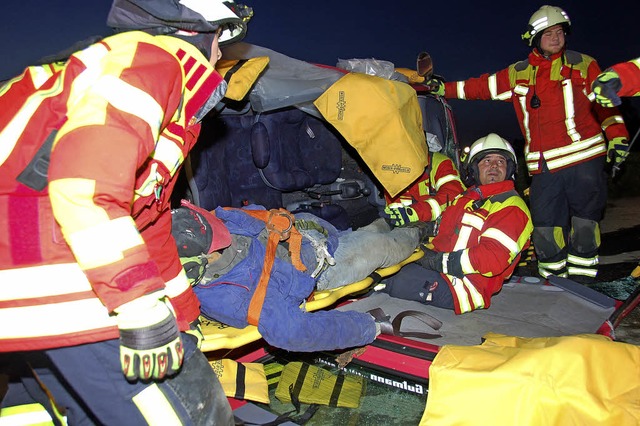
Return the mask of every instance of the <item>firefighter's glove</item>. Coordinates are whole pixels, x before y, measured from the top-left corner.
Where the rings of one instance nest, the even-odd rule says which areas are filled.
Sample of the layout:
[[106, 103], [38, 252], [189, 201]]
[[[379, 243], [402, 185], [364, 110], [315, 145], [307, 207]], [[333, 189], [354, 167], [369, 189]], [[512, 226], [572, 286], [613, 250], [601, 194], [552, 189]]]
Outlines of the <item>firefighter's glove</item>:
[[400, 227], [413, 222], [420, 221], [417, 213], [413, 208], [409, 207], [401, 207], [393, 208], [387, 206], [381, 214], [381, 215], [391, 226], [396, 227]]
[[417, 263], [428, 269], [462, 278], [464, 277], [460, 261], [462, 251], [458, 251], [450, 253], [437, 252], [422, 245], [421, 249], [425, 255], [417, 261]]
[[614, 166], [620, 166], [625, 160], [628, 154], [628, 149], [629, 147], [627, 139], [624, 137], [617, 137], [609, 141], [607, 157], [607, 162], [613, 162]]
[[428, 88], [430, 93], [440, 96], [444, 96], [445, 92], [445, 87], [444, 83], [440, 80], [435, 78], [433, 79], [428, 80], [426, 84]]
[[611, 69], [608, 69], [597, 76], [596, 80], [592, 84], [592, 90], [595, 96], [595, 101], [605, 107], [612, 107], [619, 106], [621, 102], [618, 92], [621, 88], [621, 82], [618, 74]]
[[177, 322], [169, 300], [160, 293], [155, 293], [142, 296], [130, 302], [124, 304], [115, 310], [117, 323], [120, 333], [120, 357], [122, 370], [127, 380], [134, 381], [138, 379], [145, 381], [150, 379], [157, 380], [173, 375], [180, 369], [184, 355], [182, 342]]

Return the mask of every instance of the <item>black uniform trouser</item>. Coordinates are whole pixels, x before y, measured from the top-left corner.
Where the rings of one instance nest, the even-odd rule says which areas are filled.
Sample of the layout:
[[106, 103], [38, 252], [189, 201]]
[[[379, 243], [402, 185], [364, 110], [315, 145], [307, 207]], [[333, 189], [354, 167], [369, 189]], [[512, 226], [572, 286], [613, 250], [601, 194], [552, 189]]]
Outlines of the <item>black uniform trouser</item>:
[[38, 402], [46, 408], [53, 419], [56, 415], [51, 404], [52, 398], [70, 425], [145, 425], [149, 423], [167, 425], [175, 424], [188, 425], [233, 425], [233, 417], [231, 408], [218, 379], [203, 353], [197, 350], [194, 337], [183, 333], [182, 337], [185, 353], [183, 365], [177, 374], [159, 381], [141, 382], [128, 382], [121, 371], [118, 339], [82, 345], [30, 352], [3, 354], [0, 358], [0, 373], [7, 373], [9, 378], [7, 393], [0, 406], [7, 407]]
[[539, 264], [539, 269], [542, 275], [549, 274], [562, 275], [568, 273], [572, 275], [596, 276], [598, 259], [598, 250], [600, 243], [600, 232], [598, 222], [602, 219], [606, 205], [607, 195], [607, 183], [604, 168], [605, 157], [601, 157], [554, 172], [547, 171], [533, 176], [530, 191], [530, 209], [534, 226], [533, 241]]

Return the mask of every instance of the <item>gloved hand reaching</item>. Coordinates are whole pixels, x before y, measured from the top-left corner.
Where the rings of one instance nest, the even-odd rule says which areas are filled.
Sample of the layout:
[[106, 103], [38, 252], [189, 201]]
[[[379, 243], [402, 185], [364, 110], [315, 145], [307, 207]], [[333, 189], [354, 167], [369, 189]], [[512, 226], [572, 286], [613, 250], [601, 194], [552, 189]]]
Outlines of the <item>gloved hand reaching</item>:
[[605, 107], [610, 107], [619, 106], [621, 102], [618, 92], [621, 88], [621, 82], [618, 74], [610, 68], [599, 74], [592, 84], [592, 90], [595, 96], [595, 101]]
[[390, 225], [395, 227], [399, 227], [403, 226], [412, 222], [416, 222], [420, 220], [417, 213], [413, 208], [409, 207], [397, 207], [395, 208], [387, 206], [381, 214], [381, 215]]
[[120, 357], [122, 369], [126, 378], [132, 381], [137, 379], [146, 380], [152, 379], [158, 380], [175, 373], [180, 369], [184, 355], [182, 342], [177, 322], [169, 300], [162, 293], [154, 293], [140, 297], [122, 305], [115, 310], [117, 324], [120, 331]]
[[439, 79], [434, 78], [427, 81], [426, 85], [428, 86], [430, 93], [435, 94], [439, 96], [444, 96], [445, 92], [445, 86], [443, 82]]
[[613, 161], [614, 166], [620, 166], [624, 161], [628, 155], [628, 151], [629, 147], [627, 139], [623, 137], [617, 137], [609, 141], [607, 156], [607, 163]]

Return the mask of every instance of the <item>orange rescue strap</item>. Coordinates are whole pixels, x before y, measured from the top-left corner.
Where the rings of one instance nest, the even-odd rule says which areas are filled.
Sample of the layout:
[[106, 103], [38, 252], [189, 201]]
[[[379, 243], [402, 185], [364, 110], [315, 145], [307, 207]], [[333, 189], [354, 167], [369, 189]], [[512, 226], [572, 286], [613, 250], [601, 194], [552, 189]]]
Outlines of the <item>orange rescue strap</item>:
[[258, 284], [250, 302], [247, 316], [247, 320], [249, 324], [256, 326], [258, 325], [262, 308], [266, 294], [268, 284], [276, 254], [277, 246], [279, 242], [288, 240], [292, 264], [298, 271], [305, 271], [306, 268], [302, 262], [300, 256], [302, 236], [295, 227], [295, 218], [290, 212], [282, 208], [277, 209], [265, 210], [242, 210], [247, 214], [265, 222], [265, 226], [268, 231], [268, 238], [264, 263], [260, 278]]

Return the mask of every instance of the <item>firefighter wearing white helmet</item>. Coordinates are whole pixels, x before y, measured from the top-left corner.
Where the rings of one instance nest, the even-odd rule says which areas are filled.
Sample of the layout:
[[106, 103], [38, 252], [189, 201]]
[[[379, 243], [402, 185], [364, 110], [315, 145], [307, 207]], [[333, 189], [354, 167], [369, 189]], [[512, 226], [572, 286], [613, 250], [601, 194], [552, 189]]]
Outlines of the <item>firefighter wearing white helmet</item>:
[[224, 97], [227, 84], [214, 67], [220, 55], [219, 43], [238, 41], [244, 34], [252, 10], [231, 1], [196, 0], [114, 0], [107, 23], [116, 30], [116, 34], [56, 58], [54, 62], [31, 66], [4, 86], [0, 98], [0, 132], [13, 151], [0, 162], [0, 248], [0, 352], [4, 352], [1, 367], [9, 369], [13, 378], [1, 406], [38, 402], [56, 419], [49, 395], [71, 424], [234, 424], [230, 407], [216, 376], [198, 347], [197, 324], [200, 305], [186, 278], [171, 232], [171, 196], [184, 159], [196, 142], [202, 119]]
[[515, 152], [510, 144], [505, 139], [494, 133], [490, 134], [475, 141], [471, 146], [469, 150], [467, 164], [467, 172], [469, 176], [475, 184], [479, 184], [483, 183], [480, 175], [479, 166], [479, 162], [484, 159], [488, 154], [500, 154], [503, 158], [506, 165], [505, 172], [505, 178], [515, 181], [515, 174], [517, 170], [517, 158]]
[[585, 283], [592, 282], [598, 273], [600, 235], [599, 222], [603, 217], [607, 194], [606, 176], [603, 172], [607, 164], [619, 166], [626, 156], [629, 136], [622, 117], [617, 108], [605, 108], [588, 98], [591, 85], [601, 71], [597, 61], [588, 55], [567, 49], [566, 37], [573, 25], [567, 13], [559, 7], [544, 5], [532, 14], [522, 38], [531, 49], [527, 58], [498, 71], [462, 81], [441, 83], [436, 80], [427, 83], [436, 87], [435, 93], [448, 98], [508, 101], [512, 103], [525, 141], [524, 160], [531, 179], [530, 196], [530, 208], [535, 228], [533, 238], [539, 275], [546, 278], [551, 275], [567, 277]]
[[571, 22], [568, 15], [563, 9], [554, 6], [544, 5], [530, 17], [527, 30], [522, 35], [523, 40], [529, 47], [539, 47], [540, 36], [545, 29], [552, 27], [556, 25], [561, 25], [566, 35], [569, 34], [570, 30]]
[[387, 286], [384, 291], [395, 297], [412, 300], [442, 308], [452, 309], [458, 314], [489, 308], [493, 295], [499, 292], [504, 282], [513, 272], [523, 252], [529, 247], [533, 226], [527, 205], [515, 190], [514, 176], [516, 168], [516, 156], [510, 144], [497, 134], [491, 133], [473, 143], [470, 149], [468, 167], [476, 183], [461, 194], [442, 212], [438, 234], [432, 241], [433, 249], [423, 247], [424, 256], [416, 262], [405, 266], [396, 274], [386, 280]]

